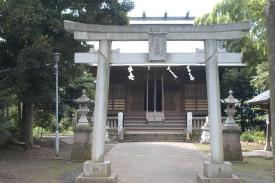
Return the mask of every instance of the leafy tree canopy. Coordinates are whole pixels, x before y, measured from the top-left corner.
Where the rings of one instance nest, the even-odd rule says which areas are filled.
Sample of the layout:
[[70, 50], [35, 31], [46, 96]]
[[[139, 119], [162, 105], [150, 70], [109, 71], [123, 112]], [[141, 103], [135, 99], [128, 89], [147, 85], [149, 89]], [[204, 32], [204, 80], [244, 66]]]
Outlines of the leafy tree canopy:
[[[88, 78], [84, 73], [89, 73], [89, 67], [87, 66], [74, 64], [73, 58], [74, 52], [88, 51], [90, 47], [86, 42], [75, 41], [72, 34], [65, 32], [63, 22], [65, 20], [69, 20], [87, 23], [108, 24], [128, 24], [127, 14], [134, 6], [133, 2], [129, 0], [50, 0], [0, 0], [0, 102], [6, 101], [10, 98], [16, 97], [18, 101], [12, 104], [18, 106], [18, 114], [20, 114], [20, 103], [23, 103], [23, 108], [29, 106], [28, 111], [32, 110], [33, 103], [34, 109], [49, 112], [54, 109], [55, 77], [55, 65], [52, 53], [57, 52], [61, 53], [61, 59], [59, 63], [59, 86], [63, 89], [61, 93], [61, 104], [66, 103], [72, 105], [73, 98], [77, 97], [82, 89], [86, 88], [92, 96], [93, 85], [85, 83], [81, 84], [78, 82]], [[32, 120], [31, 116], [26, 118], [26, 120]], [[25, 112], [29, 115], [32, 115], [32, 112]], [[5, 109], [0, 107], [0, 112]], [[88, 79], [93, 79], [90, 75]], [[29, 103], [29, 105], [24, 105], [24, 103]], [[28, 121], [28, 125], [32, 124]], [[22, 109], [23, 113], [26, 110]]]
[[128, 24], [127, 12], [134, 7], [133, 1], [127, 0], [120, 1], [114, 0], [81, 0], [77, 1], [71, 0], [50, 1], [46, 0], [2, 0], [0, 4], [0, 23], [1, 21], [0, 42], [0, 87], [2, 92], [8, 89], [13, 88], [16, 94], [23, 100], [29, 100], [36, 101], [52, 96], [54, 85], [54, 64], [52, 52], [59, 52], [62, 54], [60, 63], [60, 85], [64, 87], [71, 85], [73, 81], [80, 76], [83, 76], [84, 71], [88, 72], [87, 67], [73, 64], [73, 53], [77, 51], [87, 51], [89, 47], [85, 42], [76, 42], [71, 35], [64, 30], [62, 21], [66, 19], [70, 20], [89, 23], [108, 24]]
[[[264, 68], [265, 64], [267, 61], [267, 53], [266, 30], [266, 23], [264, 15], [265, 0], [224, 0], [215, 6], [212, 12], [196, 19], [196, 24], [217, 24], [238, 22], [245, 21], [251, 21], [251, 30], [247, 33], [244, 36], [240, 41], [229, 41], [225, 42], [225, 45], [229, 51], [242, 52], [242, 61], [247, 64], [248, 74], [253, 77], [253, 81], [251, 82], [256, 89], [261, 90], [267, 88], [268, 84], [267, 77], [262, 77], [258, 78], [258, 75], [256, 75], [260, 68]], [[266, 72], [264, 75], [268, 73], [262, 69], [260, 70]], [[264, 81], [261, 79], [265, 79]]]

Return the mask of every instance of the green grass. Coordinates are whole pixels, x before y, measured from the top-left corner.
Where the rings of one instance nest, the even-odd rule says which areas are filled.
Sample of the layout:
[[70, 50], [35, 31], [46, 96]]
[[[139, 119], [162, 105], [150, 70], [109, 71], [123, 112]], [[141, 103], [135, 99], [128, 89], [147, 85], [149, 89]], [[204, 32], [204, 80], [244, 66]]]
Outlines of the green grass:
[[[245, 142], [241, 142], [242, 150], [243, 152], [255, 150], [263, 150], [265, 145], [263, 144], [253, 143]], [[207, 144], [194, 143], [195, 146], [201, 151], [205, 153], [209, 153], [210, 151], [210, 146], [211, 145]]]
[[[72, 136], [73, 134], [73, 130], [74, 129], [70, 128], [67, 130], [62, 130], [60, 133], [60, 135], [65, 136]], [[38, 127], [34, 127], [36, 128], [33, 128], [33, 136], [39, 138], [41, 135], [41, 129], [43, 128]], [[56, 133], [51, 131], [44, 129], [43, 130], [43, 136], [54, 136], [55, 134]]]
[[240, 163], [234, 162], [232, 164], [232, 168], [234, 173], [247, 183], [258, 182], [270, 182], [268, 181], [272, 180], [272, 159], [268, 159], [261, 157], [244, 157], [244, 162], [238, 162]]
[[[255, 183], [262, 182], [266, 183], [272, 181], [272, 159], [269, 159], [261, 157], [244, 157], [244, 158], [243, 162], [233, 162], [232, 165], [233, 172], [238, 176], [246, 183]], [[242, 147], [242, 151], [250, 151], [255, 150], [264, 149], [264, 145], [262, 144], [243, 142], [241, 142]], [[194, 145], [201, 151], [205, 153], [209, 153], [210, 151], [210, 146], [209, 144], [205, 144], [195, 143]]]

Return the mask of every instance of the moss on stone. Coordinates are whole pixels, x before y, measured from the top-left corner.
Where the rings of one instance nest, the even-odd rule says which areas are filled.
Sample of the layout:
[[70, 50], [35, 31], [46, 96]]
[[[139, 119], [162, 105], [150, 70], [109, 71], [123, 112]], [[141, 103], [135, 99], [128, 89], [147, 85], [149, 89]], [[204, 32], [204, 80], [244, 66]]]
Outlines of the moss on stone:
[[91, 158], [91, 144], [89, 143], [74, 142], [73, 145], [71, 154], [71, 158], [72, 160], [81, 161], [90, 160]]

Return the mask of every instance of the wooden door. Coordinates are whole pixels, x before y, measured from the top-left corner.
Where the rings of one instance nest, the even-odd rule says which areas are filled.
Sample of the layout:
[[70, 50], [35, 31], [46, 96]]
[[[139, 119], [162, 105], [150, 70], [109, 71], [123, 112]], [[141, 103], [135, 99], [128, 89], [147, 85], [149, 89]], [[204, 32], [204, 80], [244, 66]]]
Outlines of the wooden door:
[[178, 78], [177, 80], [169, 75], [165, 75], [167, 76], [164, 79], [164, 111], [175, 112], [180, 112], [181, 110], [181, 97], [180, 86], [180, 82]]
[[131, 112], [135, 112], [140, 111], [138, 112], [144, 111], [144, 76], [137, 76], [137, 73], [135, 76], [135, 80], [133, 81], [128, 81], [128, 111]]

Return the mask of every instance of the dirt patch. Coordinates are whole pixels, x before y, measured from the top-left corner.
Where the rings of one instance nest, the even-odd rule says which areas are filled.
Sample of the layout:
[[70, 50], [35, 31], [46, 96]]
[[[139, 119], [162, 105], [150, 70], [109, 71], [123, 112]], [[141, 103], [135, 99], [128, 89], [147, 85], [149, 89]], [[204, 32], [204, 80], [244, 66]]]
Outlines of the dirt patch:
[[[72, 147], [71, 143], [67, 143], [67, 139], [63, 139], [60, 144], [60, 154], [63, 160], [58, 160], [54, 159], [55, 155], [54, 150], [54, 137], [48, 137], [41, 139], [35, 140], [35, 144], [41, 147], [30, 151], [24, 151], [22, 147], [12, 145], [8, 145], [0, 148], [0, 183], [74, 183], [75, 179], [82, 170], [82, 162], [74, 162], [70, 160], [70, 155]], [[106, 152], [110, 151], [113, 145], [107, 145]]]

